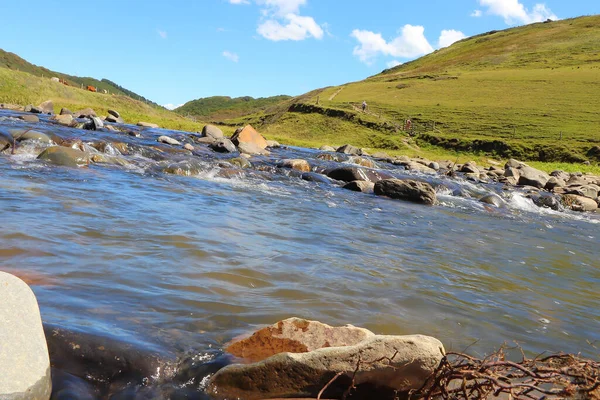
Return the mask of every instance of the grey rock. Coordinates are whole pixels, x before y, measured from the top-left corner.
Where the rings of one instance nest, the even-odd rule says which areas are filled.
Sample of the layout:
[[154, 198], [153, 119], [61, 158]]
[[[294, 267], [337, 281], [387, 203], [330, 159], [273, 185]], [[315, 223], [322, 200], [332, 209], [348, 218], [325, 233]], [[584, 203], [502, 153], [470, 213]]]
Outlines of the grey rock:
[[75, 116], [79, 118], [86, 118], [97, 117], [97, 115], [95, 111], [93, 109], [89, 108], [85, 108], [74, 113], [74, 117]]
[[519, 170], [520, 177], [518, 183], [520, 185], [526, 185], [535, 187], [540, 188], [544, 188], [544, 187], [550, 178], [550, 176], [546, 173], [526, 165], [523, 165]]
[[52, 391], [50, 363], [48, 350], [38, 305], [34, 294], [27, 284], [15, 276], [4, 272], [0, 272], [0, 290], [2, 301], [0, 301], [0, 353], [0, 399], [7, 400], [49, 400]]
[[565, 194], [562, 198], [562, 202], [565, 207], [570, 209], [574, 211], [587, 212], [596, 211], [598, 208], [598, 204], [595, 200], [585, 197], [573, 194]]
[[217, 152], [224, 153], [233, 153], [237, 151], [236, 147], [235, 146], [229, 139], [223, 138], [222, 139], [215, 143], [210, 144], [209, 147], [213, 150]]
[[111, 109], [108, 109], [108, 114], [114, 116], [116, 118], [121, 118], [120, 113], [115, 110]]
[[113, 115], [107, 115], [105, 119], [108, 122], [114, 123], [118, 123], [123, 124], [124, 122], [124, 121], [121, 117], [117, 117]]
[[326, 176], [315, 172], [306, 172], [301, 175], [301, 179], [307, 181], [320, 183], [331, 184], [332, 180]]
[[[355, 345], [339, 347], [327, 347], [304, 353], [280, 353], [254, 364], [244, 365], [230, 365], [218, 371], [208, 382], [207, 393], [217, 399], [242, 398], [246, 400], [254, 400], [278, 397], [315, 397], [318, 393], [337, 372], [345, 378], [337, 381], [326, 394], [327, 398], [340, 396], [347, 387], [348, 379], [354, 375], [356, 385], [368, 384], [378, 388], [386, 388], [403, 392], [420, 388], [436, 369], [444, 354], [444, 347], [437, 339], [421, 335], [399, 336], [374, 335]], [[355, 373], [359, 355], [362, 362]], [[372, 397], [377, 398], [376, 392]]]
[[480, 202], [496, 206], [497, 207], [505, 207], [506, 203], [501, 197], [496, 194], [492, 193], [484, 196], [479, 199]]
[[425, 182], [412, 180], [386, 179], [376, 182], [374, 189], [375, 194], [389, 197], [395, 199], [407, 200], [431, 205], [436, 203], [437, 199], [435, 191], [431, 185]]
[[104, 123], [103, 122], [100, 118], [93, 116], [91, 118], [93, 125], [94, 129], [92, 130], [98, 130], [103, 128], [104, 127]]
[[345, 166], [332, 169], [327, 171], [327, 176], [333, 179], [342, 181], [346, 182], [350, 182], [358, 180], [376, 182], [385, 179], [391, 178], [391, 175], [382, 171], [374, 170], [363, 168], [357, 167]]
[[170, 145], [174, 145], [178, 146], [182, 144], [177, 140], [168, 136], [162, 135], [157, 140], [158, 142], [165, 143]]
[[480, 172], [474, 162], [467, 162], [461, 167], [460, 172], [465, 173], [470, 173], [479, 174]]
[[140, 120], [137, 124], [137, 126], [139, 126], [149, 128], [159, 128], [159, 125], [152, 123], [145, 122], [141, 121]]
[[286, 160], [281, 160], [277, 165], [278, 167], [283, 168], [287, 168], [303, 172], [309, 172], [311, 171], [311, 167], [307, 160], [300, 159], [284, 159]]
[[188, 143], [184, 144], [183, 148], [190, 151], [194, 151], [195, 150], [194, 146]]
[[436, 171], [438, 171], [440, 168], [440, 164], [437, 162], [432, 162], [428, 164], [428, 167]]
[[39, 105], [38, 108], [38, 109], [42, 111], [40, 112], [46, 114], [50, 114], [54, 113], [54, 108], [53, 103], [51, 100], [47, 100]]
[[334, 152], [337, 150], [331, 146], [326, 145], [319, 147], [319, 150], [324, 151], [330, 152]]
[[596, 200], [598, 199], [598, 194], [600, 190], [599, 186], [592, 184], [587, 185], [579, 186], [569, 186], [566, 190], [566, 194], [574, 194]]
[[349, 144], [347, 144], [338, 148], [336, 151], [340, 153], [352, 155], [363, 155], [363, 153], [361, 149]]
[[360, 192], [367, 193], [373, 193], [375, 184], [373, 182], [365, 181], [352, 181], [343, 186], [344, 189]]
[[567, 184], [566, 183], [562, 178], [554, 176], [551, 176], [547, 182], [544, 188], [547, 190], [552, 191], [556, 188], [559, 187], [563, 187]]
[[26, 122], [34, 123], [38, 123], [39, 121], [39, 117], [36, 115], [29, 114], [27, 115], [18, 116], [20, 117], [18, 118]]
[[242, 142], [240, 141], [238, 145], [238, 149], [241, 153], [251, 155], [265, 155], [265, 156], [270, 154], [271, 153], [260, 146], [252, 142]]
[[72, 115], [73, 114], [61, 114], [59, 115], [55, 115], [50, 119], [62, 125], [69, 126], [73, 123], [74, 119]]
[[216, 140], [219, 140], [225, 137], [221, 129], [213, 125], [208, 124], [204, 126], [201, 133], [203, 137], [210, 137]]
[[89, 164], [90, 158], [88, 154], [82, 151], [67, 147], [57, 146], [52, 146], [43, 151], [37, 158], [57, 165], [76, 167], [84, 166]]
[[31, 104], [27, 105], [26, 105], [23, 110], [25, 111], [23, 112], [31, 112], [31, 111], [33, 107], [33, 105]]
[[69, 115], [73, 116], [73, 112], [66, 108], [61, 108], [59, 115]]

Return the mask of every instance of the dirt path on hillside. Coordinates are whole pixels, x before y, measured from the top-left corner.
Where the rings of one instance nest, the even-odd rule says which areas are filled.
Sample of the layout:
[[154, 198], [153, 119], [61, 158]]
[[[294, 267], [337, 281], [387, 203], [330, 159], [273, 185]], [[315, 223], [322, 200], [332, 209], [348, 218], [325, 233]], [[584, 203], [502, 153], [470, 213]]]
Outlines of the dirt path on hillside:
[[342, 91], [344, 87], [341, 87], [329, 97], [328, 100], [331, 101]]

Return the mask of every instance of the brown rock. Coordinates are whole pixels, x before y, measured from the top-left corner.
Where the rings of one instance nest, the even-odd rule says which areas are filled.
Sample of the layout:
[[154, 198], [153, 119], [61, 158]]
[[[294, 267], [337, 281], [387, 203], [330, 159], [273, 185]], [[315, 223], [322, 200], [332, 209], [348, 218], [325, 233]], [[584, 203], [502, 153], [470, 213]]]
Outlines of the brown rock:
[[137, 123], [137, 127], [138, 126], [149, 128], [159, 128], [159, 125], [152, 123], [150, 123], [141, 121]]
[[595, 200], [585, 197], [573, 194], [565, 194], [562, 198], [562, 202], [565, 207], [569, 208], [574, 211], [587, 212], [596, 211], [598, 208], [598, 204]]
[[360, 192], [367, 193], [373, 193], [375, 184], [373, 182], [365, 181], [352, 181], [343, 186], [344, 189]]
[[73, 115], [69, 114], [63, 114], [59, 115], [55, 115], [50, 119], [62, 125], [69, 126], [73, 123], [74, 117], [73, 119]]
[[243, 129], [239, 130], [232, 136], [231, 140], [235, 145], [239, 147], [243, 143], [249, 143], [254, 145], [259, 148], [264, 150], [267, 146], [267, 142], [264, 137], [255, 130], [251, 125], [246, 125]]
[[191, 151], [194, 151], [194, 146], [188, 143], [187, 142], [184, 146], [184, 149]]
[[288, 168], [296, 170], [303, 172], [310, 172], [311, 170], [310, 164], [305, 160], [301, 159], [285, 159], [287, 160], [282, 160], [278, 165], [279, 167], [284, 168]]
[[38, 108], [43, 113], [47, 114], [51, 114], [54, 112], [54, 108], [53, 103], [51, 100], [47, 100], [39, 105]]
[[39, 117], [36, 115], [32, 114], [29, 114], [25, 115], [19, 116], [19, 119], [24, 120], [22, 121], [33, 123], [38, 123], [39, 121]]
[[281, 352], [302, 353], [326, 347], [334, 347], [354, 345], [374, 335], [373, 333], [365, 329], [348, 325], [340, 327], [334, 327], [317, 321], [313, 321], [297, 318], [290, 318], [259, 330], [248, 338], [231, 343], [225, 350], [230, 353], [249, 362], [258, 362]]
[[84, 118], [97, 117], [97, 115], [95, 111], [93, 109], [89, 108], [85, 108], [85, 109], [75, 112], [74, 115], [79, 118]]
[[357, 156], [351, 156], [348, 161], [351, 163], [355, 164], [369, 168], [376, 168], [376, 167], [375, 163], [371, 160], [363, 157]]

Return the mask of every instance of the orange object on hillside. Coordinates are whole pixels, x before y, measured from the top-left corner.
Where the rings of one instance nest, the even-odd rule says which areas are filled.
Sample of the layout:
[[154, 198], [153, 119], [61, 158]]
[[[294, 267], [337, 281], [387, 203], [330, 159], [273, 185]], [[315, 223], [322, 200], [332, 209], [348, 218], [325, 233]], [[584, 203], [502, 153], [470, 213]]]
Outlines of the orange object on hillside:
[[87, 86], [87, 90], [93, 92], [97, 92], [97, 91], [96, 87], [89, 85]]

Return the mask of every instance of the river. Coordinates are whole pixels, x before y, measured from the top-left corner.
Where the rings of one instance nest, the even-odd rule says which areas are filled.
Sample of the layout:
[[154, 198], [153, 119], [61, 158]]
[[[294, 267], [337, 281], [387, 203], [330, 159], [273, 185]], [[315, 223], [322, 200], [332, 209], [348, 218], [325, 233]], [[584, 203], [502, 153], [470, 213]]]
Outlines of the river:
[[[35, 159], [41, 145], [23, 142], [14, 156], [7, 151], [0, 155], [1, 269], [30, 277], [45, 323], [112, 338], [201, 355], [217, 351], [233, 337], [293, 315], [334, 325], [351, 324], [384, 334], [425, 334], [439, 338], [447, 349], [483, 355], [505, 343], [518, 343], [529, 354], [564, 351], [596, 357], [600, 331], [599, 215], [540, 209], [519, 192], [505, 193], [498, 184], [475, 184], [459, 178], [417, 176], [438, 185], [438, 206], [427, 206], [344, 190], [337, 184], [304, 181], [296, 174], [274, 167], [275, 160], [300, 157], [320, 166], [329, 163], [315, 158], [320, 152], [309, 149], [291, 148], [273, 149], [270, 158], [258, 158], [254, 168], [223, 174], [225, 156], [205, 152], [194, 155], [174, 154], [180, 164], [193, 159], [194, 171], [190, 177], [164, 173], [165, 160], [155, 160], [139, 151], [123, 156], [128, 166], [94, 164], [84, 168], [54, 166]], [[34, 129], [64, 137], [81, 137], [83, 141], [120, 141], [141, 147], [156, 146], [156, 136], [164, 134], [185, 139], [185, 132], [145, 130], [141, 139], [121, 133], [82, 131], [51, 124], [44, 118]], [[500, 209], [478, 202], [475, 195], [498, 192], [507, 199], [508, 208]], [[0, 129], [32, 127], [10, 117], [15, 113], [0, 112]], [[380, 167], [399, 178], [415, 175], [390, 164], [380, 162]], [[446, 187], [463, 189], [460, 197]]]

